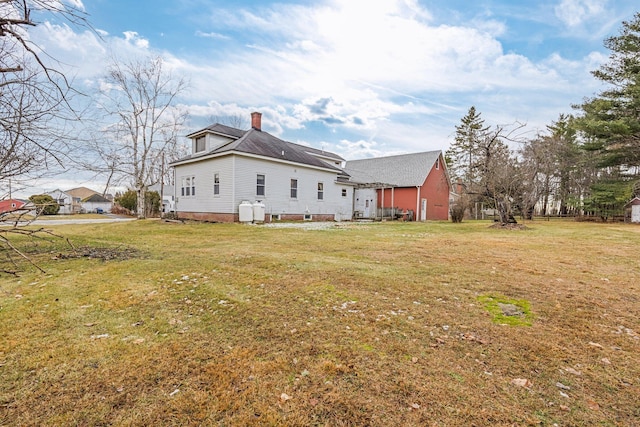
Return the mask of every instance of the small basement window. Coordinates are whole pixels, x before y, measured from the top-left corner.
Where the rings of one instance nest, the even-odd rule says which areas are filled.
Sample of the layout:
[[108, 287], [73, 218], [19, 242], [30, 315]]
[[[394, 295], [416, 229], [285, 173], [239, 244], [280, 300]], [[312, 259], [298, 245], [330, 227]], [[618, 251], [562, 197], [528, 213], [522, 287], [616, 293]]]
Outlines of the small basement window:
[[311, 221], [312, 219], [312, 215], [310, 214], [304, 214], [304, 220], [307, 221]]

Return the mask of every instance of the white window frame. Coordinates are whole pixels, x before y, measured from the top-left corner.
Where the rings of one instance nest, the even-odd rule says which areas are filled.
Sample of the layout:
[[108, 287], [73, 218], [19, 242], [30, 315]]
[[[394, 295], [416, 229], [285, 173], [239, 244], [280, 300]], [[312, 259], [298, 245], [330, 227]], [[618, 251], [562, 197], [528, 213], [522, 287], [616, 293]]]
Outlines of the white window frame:
[[181, 179], [181, 197], [195, 197], [195, 175], [189, 176], [183, 176]]
[[[206, 151], [206, 135], [202, 135], [204, 136], [197, 137], [195, 140], [195, 146], [194, 151], [197, 153], [201, 152]], [[198, 144], [202, 143], [201, 144], [201, 145]]]
[[317, 185], [317, 198], [319, 201], [324, 200], [324, 183], [322, 182], [318, 182]]
[[290, 181], [290, 198], [293, 199], [297, 199], [298, 197], [298, 180], [294, 178], [291, 178]]
[[[266, 174], [258, 173], [256, 176], [256, 196], [263, 197], [267, 196], [266, 195]], [[262, 182], [260, 182], [260, 177], [262, 177]]]
[[220, 174], [219, 172], [215, 172], [214, 174], [213, 183], [213, 192], [214, 196], [219, 196], [220, 194]]

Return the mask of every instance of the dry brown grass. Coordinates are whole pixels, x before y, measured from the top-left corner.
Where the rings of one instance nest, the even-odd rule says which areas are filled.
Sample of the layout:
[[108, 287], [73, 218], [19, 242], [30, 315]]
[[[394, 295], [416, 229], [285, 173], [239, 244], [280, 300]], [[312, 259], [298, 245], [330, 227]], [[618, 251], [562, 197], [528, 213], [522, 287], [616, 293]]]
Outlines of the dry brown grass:
[[[56, 227], [79, 246], [129, 248], [143, 258], [107, 260], [45, 255], [40, 260], [48, 273], [24, 272], [20, 278], [3, 277], [0, 287], [0, 425], [152, 425], [273, 426], [504, 425], [640, 425], [640, 393], [640, 227], [628, 225], [538, 222], [528, 223], [528, 230], [491, 230], [488, 223], [350, 224], [325, 230], [313, 230], [205, 224], [164, 224], [153, 220], [132, 223]], [[485, 296], [529, 303], [531, 326], [510, 326], [497, 323], [482, 301]]]

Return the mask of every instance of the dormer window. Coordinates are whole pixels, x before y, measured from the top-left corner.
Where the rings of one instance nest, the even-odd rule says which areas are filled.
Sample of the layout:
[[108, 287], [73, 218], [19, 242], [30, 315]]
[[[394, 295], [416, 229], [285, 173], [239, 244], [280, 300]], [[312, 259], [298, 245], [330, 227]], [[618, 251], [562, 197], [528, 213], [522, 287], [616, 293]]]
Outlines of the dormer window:
[[205, 136], [201, 136], [195, 139], [195, 152], [200, 152], [205, 151], [206, 147], [206, 138]]

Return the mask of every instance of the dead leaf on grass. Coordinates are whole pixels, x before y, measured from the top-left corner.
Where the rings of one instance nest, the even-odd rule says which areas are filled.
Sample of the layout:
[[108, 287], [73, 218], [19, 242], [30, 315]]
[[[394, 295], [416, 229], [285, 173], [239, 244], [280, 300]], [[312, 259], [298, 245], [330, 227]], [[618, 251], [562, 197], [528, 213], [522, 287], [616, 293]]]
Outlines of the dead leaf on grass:
[[282, 393], [280, 396], [280, 400], [283, 402], [285, 402], [291, 399], [292, 399], [292, 397], [285, 393]]
[[563, 369], [568, 373], [578, 376], [582, 375], [582, 372], [570, 367], [567, 367]]
[[586, 401], [588, 408], [592, 410], [596, 411], [600, 409], [599, 405], [595, 400], [588, 398], [587, 397]]
[[511, 379], [511, 384], [515, 385], [520, 387], [529, 388], [532, 386], [532, 382], [530, 380], [521, 378]]
[[603, 348], [603, 346], [601, 344], [593, 342], [590, 341], [588, 344], [593, 347], [599, 348]]

